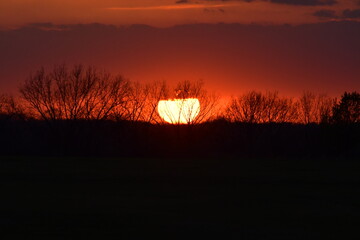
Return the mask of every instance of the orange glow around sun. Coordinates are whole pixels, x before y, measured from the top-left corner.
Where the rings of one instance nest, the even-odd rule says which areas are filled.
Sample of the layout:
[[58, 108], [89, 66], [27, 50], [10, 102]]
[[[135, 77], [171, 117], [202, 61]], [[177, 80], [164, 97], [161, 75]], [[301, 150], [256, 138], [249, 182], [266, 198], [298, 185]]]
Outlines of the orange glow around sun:
[[165, 122], [173, 124], [187, 124], [193, 122], [198, 115], [200, 111], [200, 101], [196, 98], [188, 98], [185, 99], [162, 100], [158, 102], [158, 112], [160, 116]]

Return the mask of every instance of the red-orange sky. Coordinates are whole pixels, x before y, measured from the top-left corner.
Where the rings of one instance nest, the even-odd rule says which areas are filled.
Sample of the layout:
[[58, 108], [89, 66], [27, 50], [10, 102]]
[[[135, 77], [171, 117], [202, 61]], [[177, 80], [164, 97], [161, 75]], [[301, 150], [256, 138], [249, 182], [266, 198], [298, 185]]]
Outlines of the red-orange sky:
[[13, 0], [0, 2], [0, 92], [15, 91], [17, 87], [30, 73], [42, 66], [51, 67], [55, 64], [68, 63], [79, 63], [95, 65], [113, 72], [120, 72], [126, 77], [136, 81], [167, 80], [171, 82], [203, 79], [209, 88], [225, 95], [235, 94], [252, 89], [265, 90], [277, 89], [282, 93], [292, 95], [300, 94], [304, 90], [311, 90], [315, 92], [326, 92], [332, 95], [338, 95], [345, 91], [360, 90], [360, 0], [354, 0], [183, 0], [106, 0], [102, 1], [88, 0]]

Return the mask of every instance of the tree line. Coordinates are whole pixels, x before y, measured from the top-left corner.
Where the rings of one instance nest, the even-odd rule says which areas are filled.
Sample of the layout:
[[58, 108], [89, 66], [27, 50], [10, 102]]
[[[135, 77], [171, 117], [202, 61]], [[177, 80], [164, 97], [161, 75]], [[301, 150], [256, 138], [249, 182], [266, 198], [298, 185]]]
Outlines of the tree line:
[[350, 93], [345, 92], [340, 99], [332, 98], [324, 94], [316, 94], [307, 91], [302, 93], [301, 97], [297, 99], [280, 96], [277, 91], [269, 91], [265, 92], [253, 91], [234, 97], [225, 106], [219, 103], [220, 97], [214, 93], [207, 92], [202, 81], [193, 82], [185, 81], [179, 83], [171, 89], [165, 82], [156, 82], [148, 84], [133, 82], [120, 75], [114, 75], [91, 66], [76, 65], [69, 67], [64, 64], [54, 67], [50, 72], [42, 68], [30, 75], [19, 87], [19, 96], [15, 97], [0, 93], [0, 118], [17, 119], [37, 119], [49, 122], [60, 120], [99, 120], [126, 121], [154, 123], [163, 123], [163, 119], [159, 115], [157, 111], [157, 104], [161, 100], [174, 98], [178, 99], [197, 98], [200, 102], [200, 113], [193, 119], [189, 119], [188, 124], [195, 124], [218, 119], [224, 119], [230, 122], [257, 123], [297, 123], [301, 124], [320, 123], [360, 123], [360, 94], [355, 91]]

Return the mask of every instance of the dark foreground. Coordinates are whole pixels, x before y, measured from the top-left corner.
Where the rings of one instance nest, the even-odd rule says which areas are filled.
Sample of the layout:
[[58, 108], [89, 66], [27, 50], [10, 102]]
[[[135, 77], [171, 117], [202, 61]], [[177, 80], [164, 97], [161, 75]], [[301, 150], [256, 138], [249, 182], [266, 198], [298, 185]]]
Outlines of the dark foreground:
[[199, 239], [213, 238], [220, 239], [322, 239], [359, 239], [358, 225], [357, 221], [360, 217], [360, 162], [352, 160], [338, 159], [334, 160], [324, 159], [299, 160], [291, 159], [278, 160], [270, 159], [211, 159], [189, 158], [175, 159], [169, 158], [139, 159], [45, 158], [28, 157], [24, 158], [2, 157], [0, 163], [1, 198], [0, 213], [1, 239], [44, 237], [48, 239], [81, 239], [136, 238]]

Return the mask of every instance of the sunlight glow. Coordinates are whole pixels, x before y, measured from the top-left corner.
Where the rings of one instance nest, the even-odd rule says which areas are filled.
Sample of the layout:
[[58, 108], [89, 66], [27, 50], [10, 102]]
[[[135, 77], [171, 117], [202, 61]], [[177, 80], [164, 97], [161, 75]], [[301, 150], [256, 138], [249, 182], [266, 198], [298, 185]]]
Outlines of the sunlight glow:
[[158, 102], [158, 112], [161, 118], [165, 121], [169, 123], [176, 124], [187, 124], [193, 122], [198, 115], [200, 111], [200, 101], [196, 98], [189, 98], [185, 99], [162, 100]]

